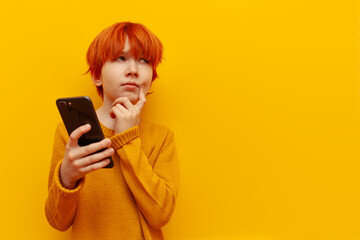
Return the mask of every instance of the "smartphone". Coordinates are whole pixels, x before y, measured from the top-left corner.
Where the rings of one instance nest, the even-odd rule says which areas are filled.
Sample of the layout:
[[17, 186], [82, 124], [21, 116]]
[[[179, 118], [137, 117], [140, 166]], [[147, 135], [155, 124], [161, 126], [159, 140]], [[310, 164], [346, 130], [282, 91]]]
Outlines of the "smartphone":
[[[91, 125], [91, 130], [80, 137], [78, 141], [78, 146], [84, 146], [88, 145], [92, 143], [98, 142], [104, 139], [104, 136], [99, 122], [95, 111], [94, 107], [90, 98], [86, 96], [80, 96], [82, 97], [60, 98], [55, 101], [58, 109], [66, 128], [69, 135], [76, 129], [81, 126], [87, 123]], [[109, 157], [110, 163], [103, 168], [111, 168], [115, 165], [111, 156]], [[97, 152], [103, 151], [103, 149]]]

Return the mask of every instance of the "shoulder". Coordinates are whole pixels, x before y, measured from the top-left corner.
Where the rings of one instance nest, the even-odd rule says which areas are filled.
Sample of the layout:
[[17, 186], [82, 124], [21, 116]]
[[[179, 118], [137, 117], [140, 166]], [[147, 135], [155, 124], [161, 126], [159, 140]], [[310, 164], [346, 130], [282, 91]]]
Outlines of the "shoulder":
[[58, 122], [58, 123], [56, 127], [56, 134], [55, 132], [56, 137], [60, 137], [61, 138], [66, 142], [69, 140], [69, 136], [67, 132], [66, 128], [63, 122], [62, 121]]
[[152, 138], [160, 140], [161, 139], [163, 140], [168, 139], [172, 139], [174, 136], [174, 134], [172, 130], [166, 126], [148, 121], [145, 119], [140, 120], [142, 121], [140, 125], [140, 131], [141, 135], [147, 136]]

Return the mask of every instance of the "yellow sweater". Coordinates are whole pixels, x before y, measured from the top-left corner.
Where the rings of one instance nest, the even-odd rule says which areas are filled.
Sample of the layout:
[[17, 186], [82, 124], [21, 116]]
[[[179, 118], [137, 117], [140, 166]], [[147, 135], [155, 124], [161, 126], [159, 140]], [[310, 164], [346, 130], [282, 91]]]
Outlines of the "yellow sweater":
[[168, 222], [174, 210], [179, 181], [179, 168], [173, 133], [168, 128], [148, 122], [142, 119], [139, 125], [119, 134], [115, 135], [113, 130], [101, 125], [106, 138], [110, 138], [115, 152], [113, 159], [115, 164], [112, 169], [101, 169], [90, 173], [80, 180], [76, 189], [70, 190], [64, 188], [61, 184], [59, 178], [59, 171], [64, 154], [65, 147], [69, 137], [64, 126], [61, 122], [56, 130], [49, 177], [48, 196], [45, 206], [46, 217], [51, 226], [61, 231], [65, 231], [72, 225], [72, 239], [86, 240], [139, 239], [163, 239], [161, 228]]

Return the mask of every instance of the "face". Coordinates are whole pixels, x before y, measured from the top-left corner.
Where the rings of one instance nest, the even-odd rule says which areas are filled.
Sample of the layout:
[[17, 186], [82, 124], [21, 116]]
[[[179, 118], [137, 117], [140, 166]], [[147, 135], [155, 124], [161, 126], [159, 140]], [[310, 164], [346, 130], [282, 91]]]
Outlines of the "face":
[[94, 80], [95, 86], [103, 86], [103, 91], [104, 101], [110, 101], [111, 103], [116, 99], [120, 97], [128, 97], [130, 101], [134, 104], [138, 101], [139, 91], [141, 86], [144, 85], [144, 93], [146, 94], [151, 86], [152, 78], [152, 67], [147, 60], [142, 58], [142, 56], [138, 56], [138, 58], [135, 58], [129, 54], [131, 47], [127, 37], [121, 56], [113, 62], [109, 61], [105, 62], [102, 68], [101, 75], [100, 79]]

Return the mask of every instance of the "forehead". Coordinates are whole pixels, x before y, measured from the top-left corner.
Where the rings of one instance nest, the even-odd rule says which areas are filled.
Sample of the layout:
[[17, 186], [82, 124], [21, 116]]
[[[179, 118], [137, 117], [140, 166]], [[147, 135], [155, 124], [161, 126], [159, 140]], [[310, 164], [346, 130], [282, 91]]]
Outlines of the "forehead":
[[124, 46], [122, 52], [128, 52], [132, 49], [131, 48], [128, 36], [127, 35], [125, 41]]
[[132, 46], [129, 40], [128, 36], [126, 36], [125, 42], [122, 50], [122, 54], [128, 54], [132, 56], [138, 57], [139, 55], [142, 56], [143, 54], [143, 50], [138, 46]]

